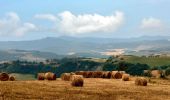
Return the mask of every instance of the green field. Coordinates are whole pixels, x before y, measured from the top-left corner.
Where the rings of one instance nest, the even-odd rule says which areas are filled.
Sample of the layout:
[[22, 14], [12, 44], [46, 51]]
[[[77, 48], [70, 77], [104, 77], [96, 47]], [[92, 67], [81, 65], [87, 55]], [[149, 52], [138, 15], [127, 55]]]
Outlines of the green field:
[[124, 60], [130, 63], [136, 63], [147, 64], [152, 67], [155, 66], [161, 66], [166, 65], [170, 65], [170, 57], [145, 57], [131, 56], [124, 56], [124, 58], [123, 56]]
[[23, 74], [15, 73], [11, 73], [13, 74], [9, 74], [16, 77], [16, 80], [36, 80], [35, 75], [29, 74]]

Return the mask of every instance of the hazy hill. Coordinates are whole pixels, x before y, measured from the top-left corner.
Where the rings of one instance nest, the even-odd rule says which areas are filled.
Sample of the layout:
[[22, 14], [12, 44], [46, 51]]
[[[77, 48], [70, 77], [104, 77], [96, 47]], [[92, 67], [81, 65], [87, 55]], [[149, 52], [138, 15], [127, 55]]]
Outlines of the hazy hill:
[[18, 50], [10, 50], [2, 51], [1, 49], [0, 54], [0, 61], [15, 60], [21, 60], [36, 61], [43, 61], [47, 59], [54, 58], [61, 58], [62, 56], [57, 55], [54, 53], [44, 52], [36, 51], [32, 51]]
[[170, 45], [169, 47], [170, 40], [169, 42], [170, 37], [168, 36], [163, 37], [157, 36], [151, 37], [143, 36], [145, 37], [133, 38], [127, 38], [123, 39], [113, 38], [91, 38], [85, 37], [85, 38], [65, 37], [55, 37], [57, 38], [52, 37], [44, 38], [44, 39], [25, 41], [1, 41], [0, 44], [0, 50], [18, 49], [21, 50], [33, 50], [45, 52], [50, 52], [55, 53], [61, 55], [71, 55], [88, 56], [92, 54], [94, 54], [91, 56], [102, 56], [101, 54], [105, 55], [105, 51], [108, 55], [111, 52], [115, 52], [115, 49], [123, 49], [123, 53], [128, 54], [132, 54], [139, 55], [143, 54], [162, 53], [169, 53], [170, 51]]

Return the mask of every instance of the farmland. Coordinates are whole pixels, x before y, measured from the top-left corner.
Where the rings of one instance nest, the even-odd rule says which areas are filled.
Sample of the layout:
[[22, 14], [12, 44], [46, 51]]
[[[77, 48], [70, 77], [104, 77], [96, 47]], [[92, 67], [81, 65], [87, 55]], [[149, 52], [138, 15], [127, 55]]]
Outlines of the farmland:
[[146, 64], [153, 67], [153, 66], [157, 66], [170, 65], [170, 57], [167, 56], [163, 57], [146, 57], [132, 56], [123, 56], [125, 59], [124, 60], [130, 63], [137, 63]]
[[4, 82], [0, 82], [0, 100], [28, 100], [55, 100], [53, 99], [60, 100], [169, 100], [170, 98], [170, 82], [169, 80], [157, 79], [150, 79], [148, 86], [135, 86], [134, 81], [135, 77], [132, 77], [130, 81], [125, 82], [121, 80], [117, 79], [109, 79], [89, 78], [84, 80], [84, 87], [73, 87], [71, 86], [69, 81], [63, 81], [59, 78], [55, 81], [46, 81], [48, 80], [42, 81], [20, 81], [8, 82], [10, 81]]

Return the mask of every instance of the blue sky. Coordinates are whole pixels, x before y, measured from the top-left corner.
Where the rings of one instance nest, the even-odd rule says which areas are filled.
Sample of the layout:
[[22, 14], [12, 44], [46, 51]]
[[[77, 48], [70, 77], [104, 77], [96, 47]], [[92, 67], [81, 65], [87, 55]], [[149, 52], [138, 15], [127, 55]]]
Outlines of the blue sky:
[[121, 37], [132, 37], [143, 36], [150, 35], [148, 36], [163, 35], [169, 35], [170, 27], [170, 15], [169, 11], [170, 7], [170, 0], [0, 0], [0, 41], [9, 40], [24, 40], [37, 39], [47, 37], [67, 36], [84, 37], [114, 37], [112, 38]]

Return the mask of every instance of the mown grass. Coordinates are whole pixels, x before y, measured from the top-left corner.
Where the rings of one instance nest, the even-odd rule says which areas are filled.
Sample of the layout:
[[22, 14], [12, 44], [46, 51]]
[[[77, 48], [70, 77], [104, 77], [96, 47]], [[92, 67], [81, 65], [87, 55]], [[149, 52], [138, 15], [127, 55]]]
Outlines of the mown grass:
[[72, 87], [69, 82], [63, 81], [60, 79], [55, 80], [57, 81], [28, 81], [0, 82], [0, 100], [28, 100], [170, 100], [170, 81], [166, 80], [158, 79], [151, 79], [151, 80], [156, 82], [152, 83], [149, 83], [147, 87], [141, 86], [135, 86], [133, 78], [132, 81], [125, 82], [120, 80], [110, 79], [85, 79], [85, 82], [84, 87]]

